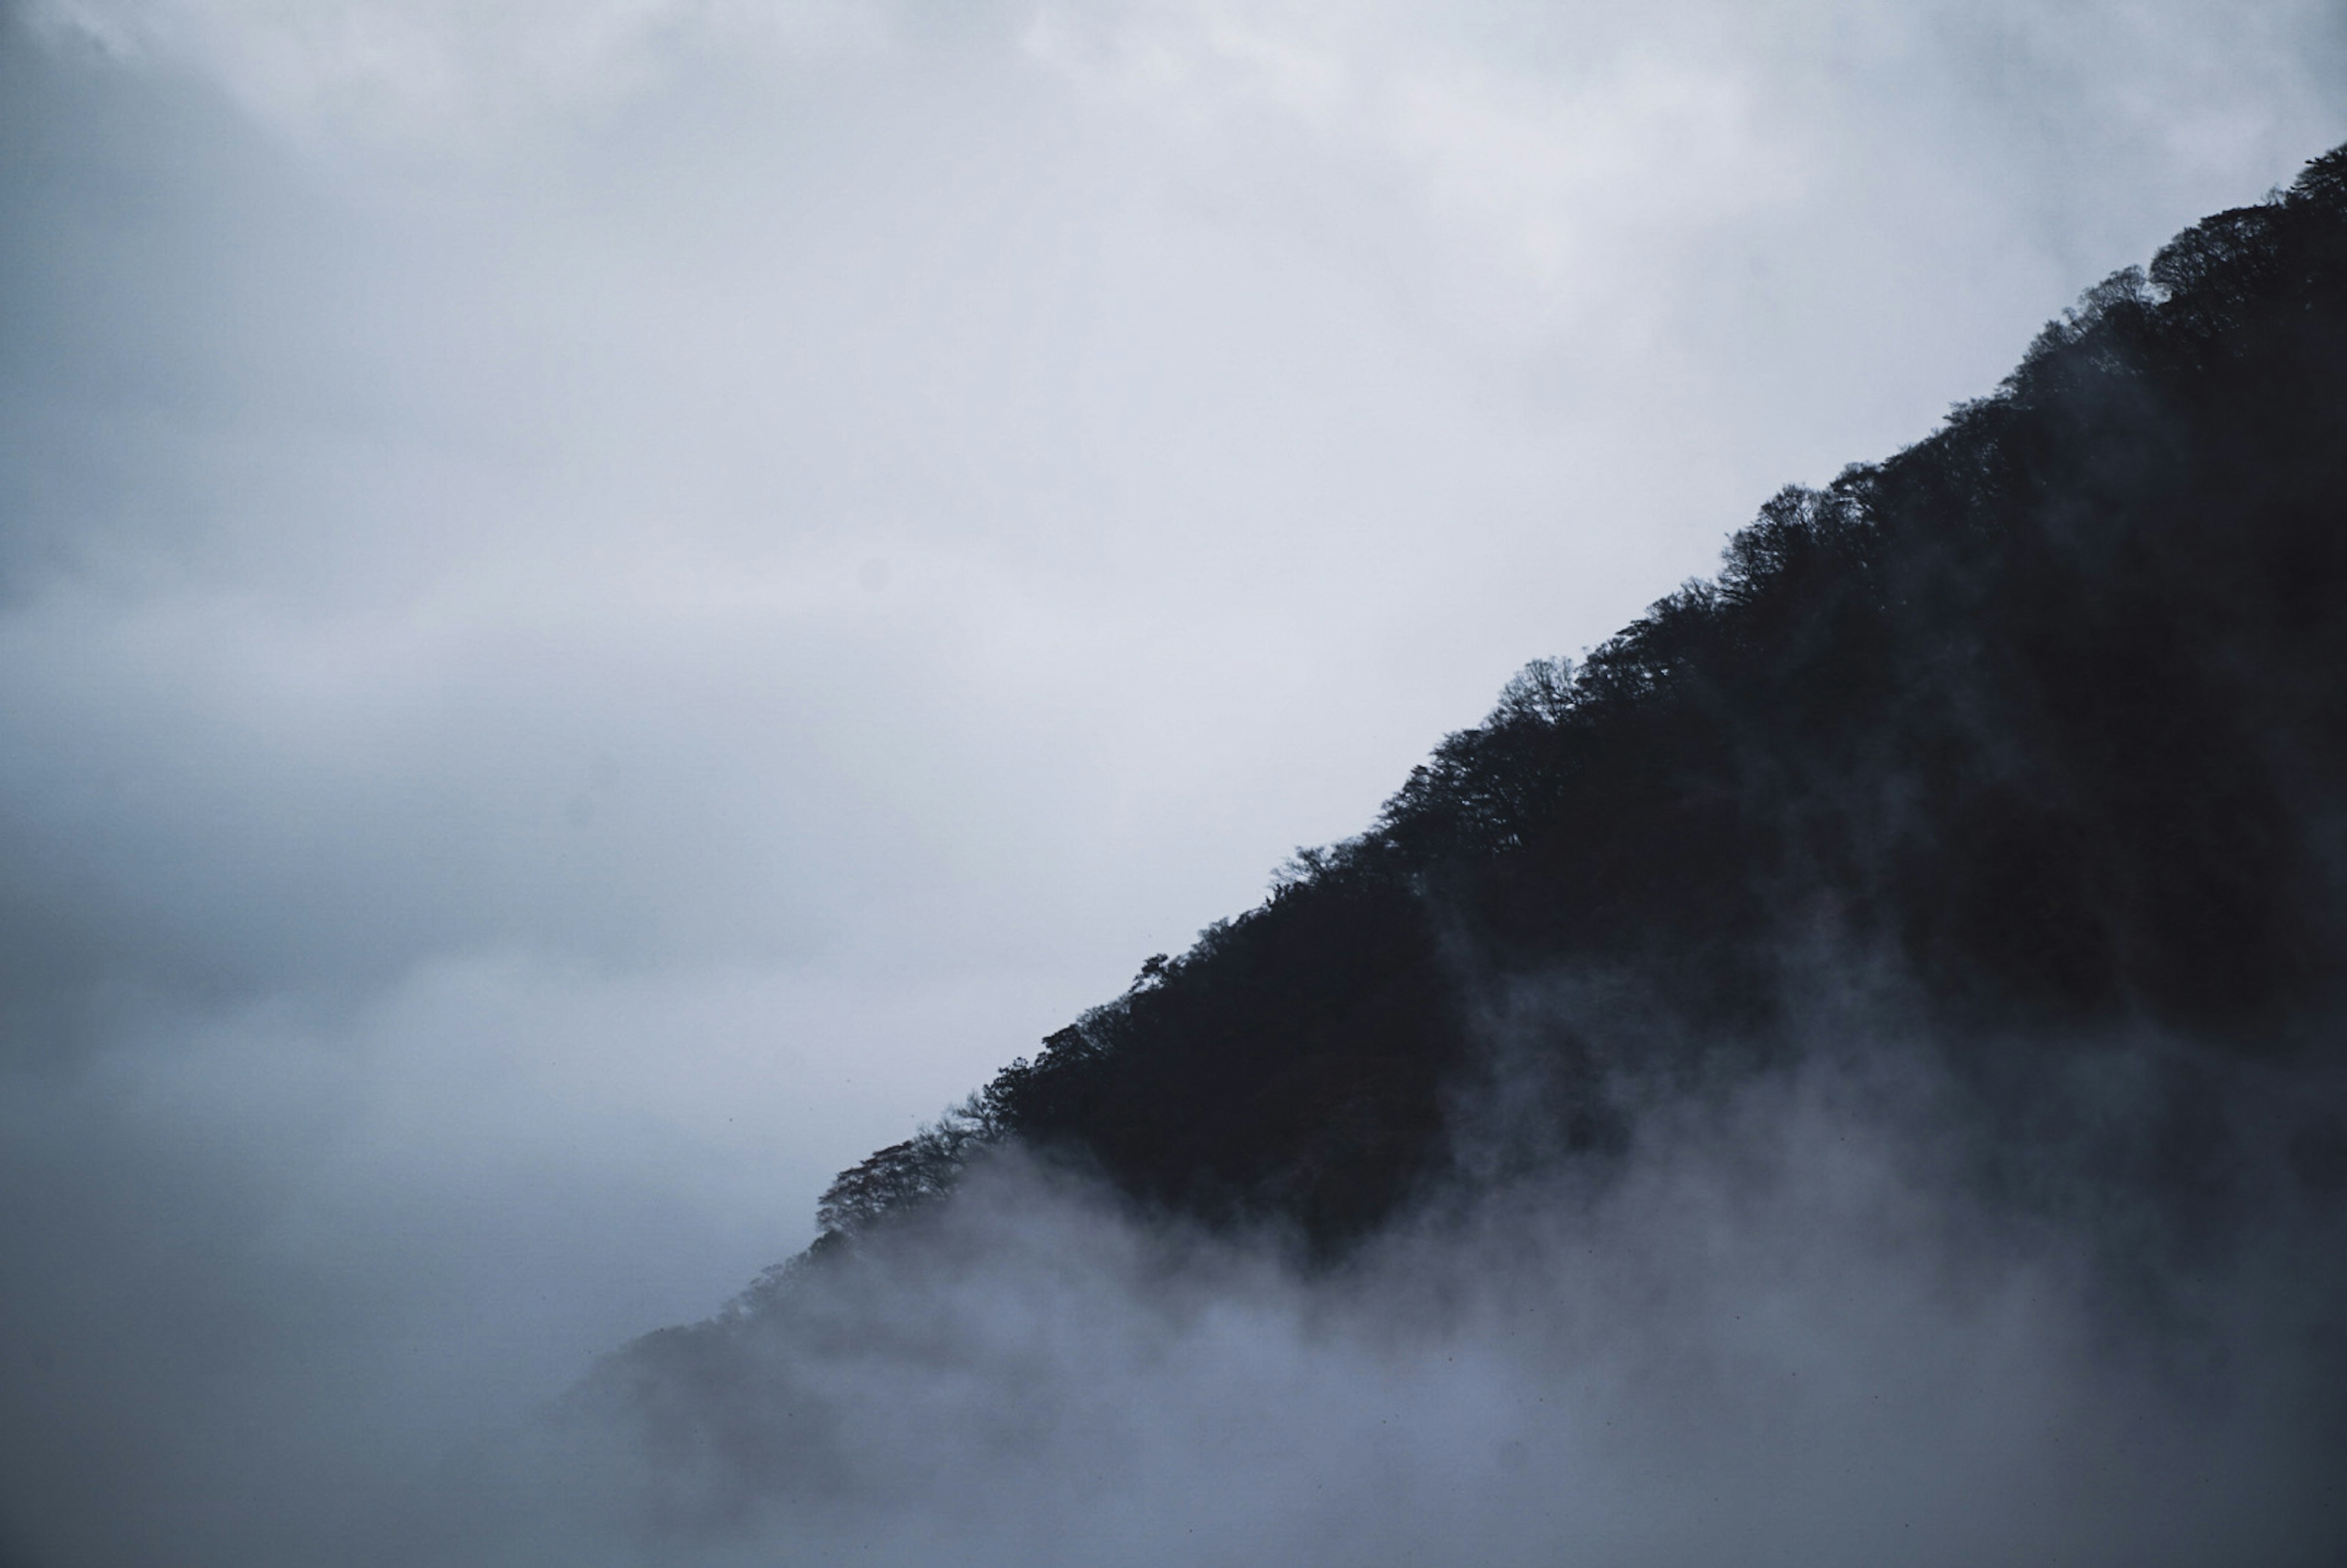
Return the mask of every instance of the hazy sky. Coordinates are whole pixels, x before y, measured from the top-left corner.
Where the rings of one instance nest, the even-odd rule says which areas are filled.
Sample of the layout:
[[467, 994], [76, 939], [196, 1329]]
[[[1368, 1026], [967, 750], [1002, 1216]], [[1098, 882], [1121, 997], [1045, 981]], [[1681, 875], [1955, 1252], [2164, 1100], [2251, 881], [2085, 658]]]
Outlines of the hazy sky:
[[1355, 831], [1444, 730], [1472, 722], [1522, 661], [1582, 649], [1695, 572], [1770, 492], [1920, 438], [1951, 402], [1990, 391], [2047, 315], [2199, 214], [2254, 200], [2347, 133], [2347, 26], [2312, 0], [2101, 3], [1247, 4], [909, 5], [740, 0], [38, 0], [0, 9], [0, 1314], [8, 1324], [0, 1429], [44, 1432], [0, 1506], [31, 1517], [97, 1452], [183, 1471], [223, 1432], [302, 1430], [295, 1410], [395, 1403], [452, 1424], [529, 1405], [625, 1336], [697, 1315], [807, 1238], [820, 1186], [1262, 889], [1290, 849]]

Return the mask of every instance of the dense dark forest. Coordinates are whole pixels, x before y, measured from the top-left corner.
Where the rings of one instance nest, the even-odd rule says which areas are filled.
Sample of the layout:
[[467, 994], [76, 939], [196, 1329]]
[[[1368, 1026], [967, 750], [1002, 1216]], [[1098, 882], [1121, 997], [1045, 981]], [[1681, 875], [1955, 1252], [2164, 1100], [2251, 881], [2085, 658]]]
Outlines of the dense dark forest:
[[[2127, 1173], [2185, 1205], [2222, 1206], [2242, 1164], [2206, 1084], [2212, 1071], [2332, 1071], [2347, 948], [2347, 151], [2314, 162], [2289, 192], [2204, 220], [2047, 327], [2003, 385], [1898, 456], [1777, 497], [1728, 545], [1717, 580], [1688, 583], [1582, 659], [1529, 665], [1481, 725], [1447, 737], [1359, 837], [1296, 856], [1263, 906], [1207, 929], [1186, 954], [1150, 958], [1129, 991], [1054, 1034], [937, 1125], [843, 1173], [823, 1202], [818, 1255], [949, 1187], [978, 1150], [1006, 1140], [1098, 1175], [1142, 1206], [1207, 1222], [1286, 1225], [1317, 1252], [1337, 1251], [1418, 1198], [1531, 1163], [1604, 1155], [1635, 1136], [1628, 1084], [1683, 1082], [1800, 1050], [1821, 1013], [1853, 995], [1932, 1040], [2005, 1144], [2042, 1135], [2064, 1052], [2122, 1040], [2157, 1070], [2131, 1102]], [[2347, 1178], [2347, 1142], [2314, 1101], [2270, 1140], [2299, 1180], [2321, 1186]]]

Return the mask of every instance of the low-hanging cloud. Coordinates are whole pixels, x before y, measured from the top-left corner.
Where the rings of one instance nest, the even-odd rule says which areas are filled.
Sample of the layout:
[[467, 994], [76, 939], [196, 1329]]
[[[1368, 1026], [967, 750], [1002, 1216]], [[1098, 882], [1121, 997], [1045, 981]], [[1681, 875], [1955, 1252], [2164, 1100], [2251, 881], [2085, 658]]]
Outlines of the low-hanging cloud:
[[[1, 1544], [41, 1562], [530, 1561], [548, 1527], [468, 1458], [630, 1335], [690, 1318], [804, 1241], [823, 1181], [1256, 893], [1289, 846], [1358, 828], [1419, 753], [1527, 657], [1594, 640], [1691, 569], [1777, 485], [1891, 448], [1999, 376], [2049, 311], [2196, 213], [2253, 197], [2344, 133], [2335, 19], [2324, 6], [1680, 5], [1651, 9], [1126, 5], [912, 11], [831, 5], [261, 5], [35, 0], [0, 30], [0, 1116]], [[1265, 1475], [1175, 1462], [1178, 1449], [1262, 1455], [1197, 1389], [1297, 1389], [1292, 1441], [1349, 1429], [1381, 1387], [1440, 1434], [1521, 1367], [1497, 1328], [1371, 1323], [1358, 1298], [1196, 1243], [1171, 1276], [1153, 1235], [1064, 1194], [1020, 1212], [979, 1194], [959, 1214], [968, 1285], [1067, 1327], [1093, 1303], [1108, 1327], [1033, 1363], [1076, 1424], [1164, 1482], [1155, 1494], [1062, 1474], [1050, 1550], [1141, 1551], [1148, 1529], [1317, 1529]], [[1327, 1440], [1334, 1476], [1464, 1473], [1433, 1441], [1381, 1454], [1364, 1431]], [[816, 1531], [949, 1532], [942, 1481], [898, 1521], [849, 1501]], [[1077, 1387], [1093, 1377], [1174, 1412], [1138, 1436]], [[1566, 1425], [1523, 1437], [1525, 1475], [1571, 1452]], [[1180, 1493], [1222, 1477], [1240, 1501], [1219, 1525]], [[1439, 1245], [1487, 1315], [1514, 1297]], [[979, 1331], [908, 1285], [944, 1345]], [[1542, 1239], [1527, 1277], [1566, 1279], [1564, 1244]], [[2058, 1286], [2023, 1337], [2069, 1333]], [[1487, 1474], [1460, 1496], [1547, 1495]], [[1035, 1481], [1010, 1460], [954, 1486]], [[2118, 1419], [2086, 1371], [2081, 1419]], [[873, 1386], [948, 1399], [900, 1368]]]
[[[200, 1463], [89, 1450], [49, 1506], [82, 1557], [200, 1563], [723, 1563], [805, 1560], [917, 1563], [1880, 1562], [2327, 1563], [2339, 1548], [2338, 1193], [2261, 1171], [2250, 1216], [2214, 1254], [2167, 1247], [2111, 1200], [2156, 1205], [2156, 1194], [2111, 1187], [2018, 1202], [1981, 1183], [1962, 1091], [1893, 1035], [1819, 1040], [1799, 1063], [1691, 1093], [1649, 1094], [1627, 1157], [1421, 1205], [1411, 1219], [1341, 1266], [1302, 1266], [1281, 1235], [1209, 1235], [1132, 1211], [1083, 1182], [1008, 1153], [979, 1168], [954, 1198], [820, 1259], [774, 1270], [713, 1320], [639, 1340], [549, 1410], [510, 1405], [491, 1430], [429, 1408], [431, 1381], [375, 1373], [302, 1389], [240, 1361], [228, 1302], [177, 1301], [177, 1335], [211, 1341], [209, 1374], [237, 1391], [188, 1409], [181, 1368], [122, 1391], [159, 1419], [202, 1423]], [[272, 1360], [347, 1303], [273, 1303]], [[391, 1362], [441, 1348], [400, 1339], [396, 1297], [363, 1314]], [[2249, 1132], [2274, 1111], [2252, 1070], [2222, 1087]], [[2084, 1144], [2030, 1152], [2041, 1173], [2084, 1173], [2100, 1155]], [[514, 1343], [472, 1371], [507, 1391], [528, 1346]]]
[[[610, 1362], [563, 1412], [565, 1435], [606, 1465], [600, 1526], [649, 1561], [866, 1560], [882, 1563], [1858, 1563], [2329, 1561], [2347, 1530], [2330, 1481], [2339, 1445], [2335, 1204], [2270, 1189], [2214, 1258], [2167, 1250], [2111, 1205], [2152, 1202], [2144, 1190], [2103, 1184], [2094, 1204], [1991, 1200], [1973, 1176], [1961, 1098], [1912, 1051], [1875, 1038], [1713, 1092], [1655, 1103], [1626, 1162], [1434, 1208], [1336, 1272], [1297, 1271], [1278, 1246], [1173, 1232], [1014, 1159], [987, 1169], [947, 1207], [823, 1261], [776, 1273], [714, 1322], [652, 1337]], [[2028, 1156], [2047, 1172], [2096, 1155], [2047, 1146]], [[2257, 1117], [2257, 1087], [2234, 1084], [2234, 1112]]]

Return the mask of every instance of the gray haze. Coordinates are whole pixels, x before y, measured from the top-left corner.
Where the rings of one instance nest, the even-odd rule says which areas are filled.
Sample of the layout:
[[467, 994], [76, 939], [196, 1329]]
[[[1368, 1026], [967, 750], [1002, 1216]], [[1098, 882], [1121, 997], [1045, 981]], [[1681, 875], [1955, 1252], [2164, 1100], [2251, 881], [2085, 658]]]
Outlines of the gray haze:
[[[1442, 730], [1472, 721], [1524, 659], [1587, 645], [1692, 572], [1768, 492], [1919, 438], [1950, 402], [1988, 390], [2053, 310], [2201, 212], [2254, 199], [2347, 133], [2347, 62], [2335, 8], [2313, 4], [1046, 5], [44, 0], [0, 10], [0, 1547], [52, 1563], [349, 1560], [378, 1513], [415, 1514], [395, 1488], [541, 1404], [630, 1335], [701, 1316], [807, 1238], [820, 1186], [1261, 888], [1290, 848], [1355, 830]], [[1341, 1403], [1397, 1378], [1446, 1410], [1478, 1397], [1405, 1355], [1382, 1372], [1296, 1349], [1283, 1286], [1263, 1286], [1245, 1341]], [[1194, 1335], [1173, 1341], [1202, 1422], [1245, 1366]], [[2056, 1305], [2016, 1327], [2015, 1389], [2065, 1329]], [[1115, 1347], [1070, 1349], [1069, 1378], [1110, 1378]], [[1143, 1245], [1071, 1218], [1075, 1249]], [[384, 1561], [432, 1560], [415, 1534], [384, 1534]]]
[[527, 1514], [585, 1526], [589, 1560], [1013, 1564], [2318, 1564], [2335, 1562], [2343, 1529], [2319, 1337], [2340, 1284], [2338, 1226], [2277, 1207], [2193, 1299], [2155, 1311], [2099, 1284], [2075, 1227], [1993, 1213], [1954, 1195], [1946, 1115], [1926, 1074], [1881, 1072], [1898, 1044], [1874, 1039], [1870, 1074], [1816, 1066], [1657, 1116], [1625, 1174], [1600, 1189], [1536, 1184], [1392, 1235], [1346, 1273], [1301, 1284], [1262, 1247], [1166, 1235], [1013, 1164], [986, 1170], [948, 1209], [836, 1266], [768, 1281], [715, 1324], [642, 1346], [569, 1416], [569, 1434], [601, 1461], [554, 1460], [555, 1503]]

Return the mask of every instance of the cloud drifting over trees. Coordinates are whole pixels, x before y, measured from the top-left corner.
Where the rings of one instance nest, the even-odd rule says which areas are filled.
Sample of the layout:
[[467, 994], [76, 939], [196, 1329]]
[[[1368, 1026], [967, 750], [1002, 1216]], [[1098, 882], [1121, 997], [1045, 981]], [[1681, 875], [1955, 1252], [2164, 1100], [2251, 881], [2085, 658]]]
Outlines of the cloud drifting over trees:
[[[628, 1335], [694, 1317], [804, 1239], [822, 1184], [1260, 888], [1291, 845], [1340, 836], [1527, 656], [1590, 643], [1694, 569], [1763, 495], [1921, 436], [1949, 402], [1993, 384], [2052, 307], [2199, 212], [2253, 197], [2343, 132], [2336, 24], [2318, 6], [1673, 6], [1622, 16], [1504, 6], [977, 6], [950, 20], [886, 5], [245, 5], [33, 0], [0, 33], [0, 1187], [6, 1189], [4, 1540], [40, 1560], [241, 1561], [413, 1516], [395, 1485], [539, 1403]], [[1141, 1244], [1070, 1219], [1078, 1251]]]

